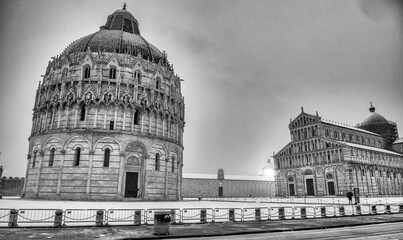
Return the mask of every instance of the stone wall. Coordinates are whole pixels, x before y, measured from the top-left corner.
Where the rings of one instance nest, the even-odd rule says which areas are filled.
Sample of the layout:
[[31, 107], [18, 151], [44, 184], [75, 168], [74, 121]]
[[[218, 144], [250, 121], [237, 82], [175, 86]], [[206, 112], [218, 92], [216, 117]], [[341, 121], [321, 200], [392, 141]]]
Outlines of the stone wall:
[[275, 186], [274, 181], [245, 180], [225, 180], [211, 179], [189, 178], [183, 178], [182, 187], [182, 198], [212, 198], [219, 197], [219, 187], [222, 187], [223, 195], [222, 197], [270, 197], [275, 195]]
[[7, 178], [8, 177], [2, 177], [0, 180], [1, 181], [0, 186], [0, 195], [5, 196], [21, 196], [23, 188], [24, 182], [24, 178], [14, 177], [16, 178], [11, 177]]

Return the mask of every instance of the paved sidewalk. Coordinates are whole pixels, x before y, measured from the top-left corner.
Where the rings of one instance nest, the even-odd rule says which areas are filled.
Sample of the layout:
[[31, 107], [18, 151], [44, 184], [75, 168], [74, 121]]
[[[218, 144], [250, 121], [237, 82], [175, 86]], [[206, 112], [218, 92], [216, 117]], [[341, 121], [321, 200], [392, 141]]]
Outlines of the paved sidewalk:
[[171, 235], [157, 236], [153, 234], [154, 225], [130, 226], [87, 227], [44, 228], [0, 228], [0, 240], [40, 239], [53, 239], [57, 240], [74, 239], [100, 239], [104, 240], [109, 239], [152, 239], [175, 238], [192, 237], [213, 236], [232, 235], [273, 232], [288, 231], [300, 231], [304, 230], [350, 226], [394, 222], [402, 222], [403, 228], [403, 213], [389, 214], [340, 217], [335, 217], [301, 220], [265, 221], [255, 222], [257, 221], [246, 222], [191, 224], [175, 224], [171, 225]]

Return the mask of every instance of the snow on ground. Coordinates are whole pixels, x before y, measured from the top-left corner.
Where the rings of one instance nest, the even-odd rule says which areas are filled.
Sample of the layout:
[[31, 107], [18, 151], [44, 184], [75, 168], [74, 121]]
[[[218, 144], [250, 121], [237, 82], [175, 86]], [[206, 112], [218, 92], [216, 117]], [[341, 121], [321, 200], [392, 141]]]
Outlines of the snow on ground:
[[[209, 201], [199, 201], [195, 200], [175, 201], [79, 201], [43, 200], [23, 199], [16, 197], [3, 197], [0, 201], [0, 208], [27, 209], [112, 209], [172, 209], [195, 208], [245, 208], [268, 207], [289, 207], [302, 204], [308, 206], [314, 206], [340, 204], [348, 204], [347, 198], [306, 198], [268, 199], [252, 199], [254, 202], [249, 202]], [[361, 198], [361, 204], [403, 204], [403, 197], [389, 197], [387, 198]], [[270, 201], [268, 202], [261, 202], [263, 201]]]
[[0, 208], [27, 209], [104, 209], [164, 209], [203, 208], [250, 208], [261, 207], [288, 206], [295, 205], [292, 203], [269, 203], [249, 202], [234, 202], [212, 201], [129, 201], [107, 201], [103, 202], [99, 201], [63, 201], [41, 200], [32, 200], [16, 198], [11, 198], [3, 197], [0, 201]]

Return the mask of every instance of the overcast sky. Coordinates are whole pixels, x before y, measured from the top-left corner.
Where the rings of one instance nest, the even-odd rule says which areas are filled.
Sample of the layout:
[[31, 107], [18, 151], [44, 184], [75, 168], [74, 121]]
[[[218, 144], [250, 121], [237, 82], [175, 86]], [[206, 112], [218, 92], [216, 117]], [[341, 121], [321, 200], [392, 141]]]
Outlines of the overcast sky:
[[[395, 122], [403, 136], [403, 4], [397, 0], [324, 0], [250, 0], [246, 1], [222, 0], [188, 0], [134, 1], [126, 0], [128, 10], [138, 19], [142, 36], [161, 50], [166, 50], [176, 73], [185, 80], [182, 85], [182, 93], [185, 98], [184, 173], [194, 173], [215, 174], [218, 168], [222, 167], [227, 175], [257, 175], [269, 156], [278, 151], [290, 141], [288, 125], [290, 120], [298, 115], [302, 105], [307, 113], [318, 111], [321, 117], [354, 126], [368, 115], [369, 101], [373, 102], [377, 112]], [[58, 55], [74, 40], [97, 31], [106, 21], [107, 16], [123, 6], [123, 1], [40, 0], [32, 1], [2, 0], [0, 4], [0, 152], [0, 163], [5, 169], [5, 176], [24, 176], [35, 94], [39, 82], [51, 57]]]

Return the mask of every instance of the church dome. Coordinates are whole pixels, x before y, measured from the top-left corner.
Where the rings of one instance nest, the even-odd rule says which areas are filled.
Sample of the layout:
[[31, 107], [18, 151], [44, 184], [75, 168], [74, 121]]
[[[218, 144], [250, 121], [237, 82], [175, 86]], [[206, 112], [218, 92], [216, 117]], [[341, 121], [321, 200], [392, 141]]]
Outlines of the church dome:
[[357, 127], [362, 127], [372, 125], [388, 124], [389, 123], [387, 119], [381, 115], [375, 112], [375, 108], [371, 103], [371, 107], [369, 109], [370, 113], [362, 122], [357, 125]]
[[123, 9], [116, 10], [113, 14], [109, 15], [105, 25], [100, 28], [100, 30], [96, 32], [83, 37], [73, 42], [64, 50], [63, 54], [70, 54], [78, 52], [84, 52], [89, 49], [92, 52], [110, 52], [125, 53], [137, 56], [139, 53], [144, 59], [148, 59], [153, 62], [158, 63], [160, 59], [164, 59], [164, 54], [153, 45], [148, 42], [145, 38], [140, 35], [138, 20], [127, 10], [125, 4]]

